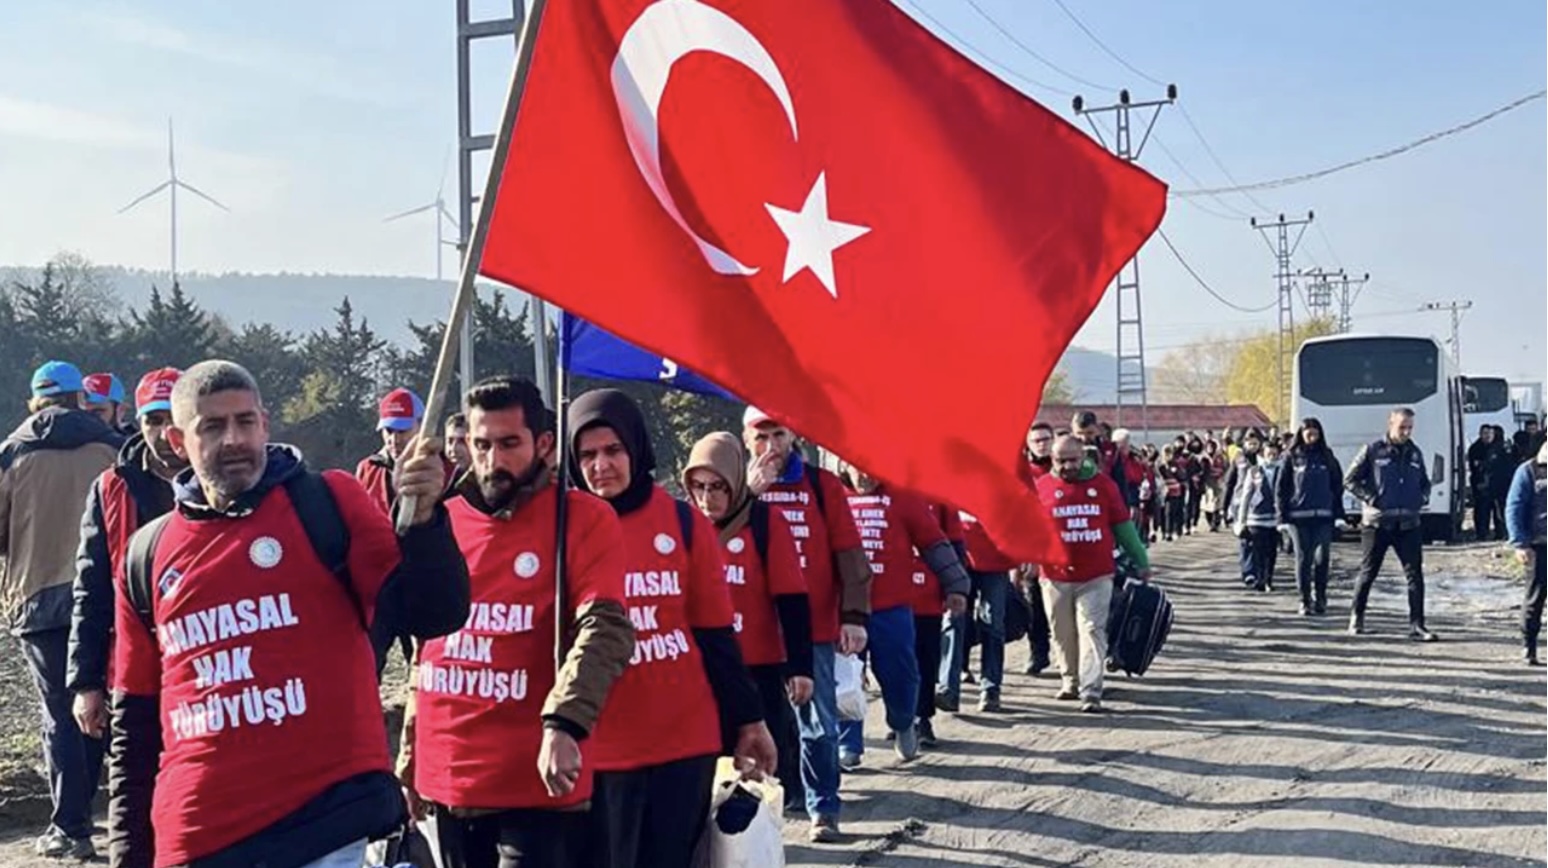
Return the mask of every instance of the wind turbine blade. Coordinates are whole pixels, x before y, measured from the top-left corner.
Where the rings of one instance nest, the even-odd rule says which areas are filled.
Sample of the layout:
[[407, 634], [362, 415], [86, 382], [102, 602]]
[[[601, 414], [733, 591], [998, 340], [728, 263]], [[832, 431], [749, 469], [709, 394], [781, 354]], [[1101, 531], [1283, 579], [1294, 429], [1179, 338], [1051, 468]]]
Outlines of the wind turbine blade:
[[448, 145], [443, 156], [443, 173], [439, 182], [437, 192], [437, 200], [441, 200], [444, 192], [444, 185], [449, 168], [450, 162], [450, 145]]
[[168, 122], [168, 149], [169, 171], [172, 179], [176, 180], [174, 139], [173, 130], [173, 120], [169, 115]]
[[126, 212], [147, 199], [168, 188], [172, 185], [173, 181], [168, 180], [136, 198], [125, 206], [120, 209], [117, 213], [121, 214]]
[[176, 184], [186, 190], [193, 193], [225, 211], [231, 211], [228, 207], [201, 191], [191, 185], [176, 179]]
[[383, 222], [391, 222], [399, 219], [435, 209], [437, 207], [437, 203], [426, 204], [385, 218]]
[[459, 224], [457, 218], [448, 210], [443, 202], [437, 202], [440, 215], [449, 222], [453, 229], [459, 229]]

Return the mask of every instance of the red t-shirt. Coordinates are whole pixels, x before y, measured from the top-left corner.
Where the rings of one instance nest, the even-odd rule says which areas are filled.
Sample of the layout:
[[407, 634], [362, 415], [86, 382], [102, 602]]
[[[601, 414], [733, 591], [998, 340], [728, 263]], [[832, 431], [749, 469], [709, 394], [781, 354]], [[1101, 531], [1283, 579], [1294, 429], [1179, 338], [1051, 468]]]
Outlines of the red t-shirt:
[[[912, 582], [914, 592], [912, 600], [913, 610], [916, 616], [939, 616], [944, 614], [944, 597], [938, 578], [916, 553], [913, 564]], [[926, 507], [932, 520], [941, 530], [946, 540], [952, 543], [965, 543], [964, 531], [960, 515], [957, 510], [935, 502], [927, 502]]]
[[[157, 866], [179, 865], [213, 854], [271, 826], [336, 783], [367, 772], [390, 770], [372, 649], [356, 603], [316, 555], [283, 489], [275, 488], [245, 517], [190, 520], [175, 511], [159, 541], [152, 571], [158, 639], [151, 636], [128, 597], [122, 575], [115, 578], [117, 689], [139, 696], [159, 696], [164, 743], [152, 806]], [[393, 528], [358, 483], [343, 472], [324, 474], [350, 533], [349, 575], [369, 621], [378, 592], [401, 558]]]
[[762, 499], [776, 509], [788, 522], [795, 540], [810, 597], [813, 643], [829, 643], [837, 641], [840, 631], [840, 593], [839, 580], [833, 565], [834, 552], [861, 549], [861, 542], [850, 512], [846, 507], [848, 493], [837, 477], [829, 471], [818, 469], [816, 475], [824, 493], [824, 510], [818, 510], [813, 491], [804, 475], [796, 483], [776, 483], [762, 495]]
[[[470, 616], [461, 631], [424, 643], [416, 673], [415, 784], [420, 794], [440, 804], [464, 808], [553, 808], [578, 804], [591, 798], [593, 763], [585, 762], [574, 792], [558, 799], [549, 796], [538, 772], [542, 708], [554, 685], [556, 488], [549, 485], [508, 519], [486, 515], [458, 497], [446, 504], [459, 545], [468, 563], [471, 588]], [[570, 491], [567, 518], [566, 596], [573, 612], [600, 599], [623, 603], [623, 537], [618, 519], [608, 504], [589, 494]]]
[[694, 756], [719, 753], [721, 743], [718, 707], [691, 629], [732, 627], [734, 616], [716, 529], [697, 509], [692, 510], [693, 542], [691, 553], [685, 547], [675, 500], [658, 486], [644, 506], [622, 517], [626, 604], [636, 631], [636, 647], [629, 666], [613, 686], [587, 747], [598, 771], [636, 770]]
[[745, 664], [749, 666], [775, 665], [787, 661], [785, 643], [773, 598], [783, 595], [807, 593], [806, 580], [800, 568], [794, 540], [788, 524], [772, 507], [768, 512], [769, 522], [767, 563], [760, 561], [751, 528], [747, 526], [725, 543], [723, 552], [726, 579], [735, 613], [733, 623]]
[[1018, 562], [999, 551], [990, 538], [987, 532], [974, 516], [966, 512], [958, 512], [964, 529], [965, 545], [968, 555], [968, 565], [973, 571], [990, 573], [1010, 571], [1020, 566]]
[[848, 501], [873, 574], [871, 596], [873, 612], [911, 605], [916, 594], [913, 579], [916, 551], [946, 540], [939, 524], [932, 518], [923, 500], [907, 492], [880, 488], [868, 495], [850, 493]]
[[1043, 576], [1054, 581], [1081, 582], [1112, 575], [1115, 570], [1115, 539], [1112, 528], [1131, 519], [1129, 509], [1113, 480], [1106, 474], [1100, 473], [1088, 480], [1066, 482], [1053, 473], [1039, 480], [1037, 491], [1045, 507], [1049, 509], [1062, 540], [1067, 566], [1044, 569]]

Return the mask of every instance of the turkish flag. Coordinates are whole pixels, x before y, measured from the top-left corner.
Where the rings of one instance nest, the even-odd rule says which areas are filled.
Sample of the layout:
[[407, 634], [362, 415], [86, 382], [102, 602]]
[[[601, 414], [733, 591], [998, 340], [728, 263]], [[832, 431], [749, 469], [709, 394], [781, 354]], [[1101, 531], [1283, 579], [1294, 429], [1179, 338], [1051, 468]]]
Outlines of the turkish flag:
[[1061, 548], [1034, 494], [1017, 478], [1021, 447], [1048, 375], [1112, 277], [1161, 221], [1166, 190], [1159, 180], [1111, 156], [1071, 125], [973, 64], [883, 0], [550, 0], [538, 37], [480, 271], [558, 304], [626, 339], [696, 370], [879, 478], [975, 513], [1004, 552], [1025, 561], [1062, 561]]

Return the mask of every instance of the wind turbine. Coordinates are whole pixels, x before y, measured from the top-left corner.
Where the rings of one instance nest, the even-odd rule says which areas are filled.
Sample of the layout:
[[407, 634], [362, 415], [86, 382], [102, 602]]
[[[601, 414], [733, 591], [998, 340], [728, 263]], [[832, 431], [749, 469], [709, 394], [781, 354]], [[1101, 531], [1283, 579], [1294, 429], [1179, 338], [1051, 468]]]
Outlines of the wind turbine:
[[178, 275], [177, 250], [177, 194], [180, 187], [204, 199], [224, 211], [229, 212], [229, 208], [198, 189], [178, 178], [175, 163], [175, 154], [172, 118], [168, 118], [168, 159], [169, 177], [166, 181], [138, 197], [119, 210], [119, 215], [127, 212], [140, 203], [153, 197], [164, 190], [169, 191], [170, 201], [170, 264], [172, 281], [176, 283]]
[[457, 246], [457, 242], [445, 240], [444, 229], [448, 222], [454, 230], [458, 230], [457, 218], [449, 211], [444, 198], [444, 184], [446, 176], [445, 164], [443, 161], [443, 173], [434, 201], [385, 218], [383, 222], [391, 222], [421, 213], [429, 212], [435, 214], [436, 234], [436, 281], [443, 281], [443, 251], [446, 246]]

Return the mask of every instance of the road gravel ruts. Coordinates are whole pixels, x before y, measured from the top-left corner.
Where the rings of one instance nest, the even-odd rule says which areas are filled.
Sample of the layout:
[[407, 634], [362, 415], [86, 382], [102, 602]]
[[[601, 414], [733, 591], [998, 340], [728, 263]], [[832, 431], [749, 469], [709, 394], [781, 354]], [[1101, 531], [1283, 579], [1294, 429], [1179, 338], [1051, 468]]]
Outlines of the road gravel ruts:
[[[1285, 560], [1277, 592], [1257, 595], [1239, 588], [1233, 541], [1222, 534], [1202, 534], [1157, 547], [1158, 581], [1175, 599], [1178, 620], [1166, 650], [1146, 677], [1110, 679], [1106, 715], [1086, 715], [1053, 697], [1058, 679], [1023, 675], [1028, 646], [1019, 642], [1008, 654], [1003, 714], [939, 715], [936, 728], [946, 744], [902, 765], [883, 742], [879, 703], [873, 702], [865, 767], [845, 780], [844, 843], [808, 846], [801, 820], [789, 821], [787, 859], [794, 866], [1085, 866], [1544, 865], [1548, 828], [1544, 672], [1520, 665], [1517, 647], [1519, 583], [1481, 577], [1486, 571], [1508, 572], [1476, 551], [1429, 550], [1431, 626], [1443, 640], [1430, 646], [1407, 642], [1402, 578], [1390, 563], [1373, 598], [1368, 637], [1344, 634], [1356, 546], [1337, 544], [1330, 615], [1300, 618]], [[11, 813], [0, 803], [0, 867], [33, 868], [56, 864], [30, 855], [36, 810]], [[31, 698], [8, 689], [4, 704], [26, 701], [26, 714], [5, 713], [0, 722], [31, 721]], [[974, 686], [964, 686], [964, 709], [977, 700]]]

